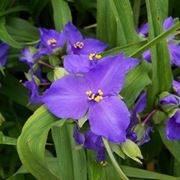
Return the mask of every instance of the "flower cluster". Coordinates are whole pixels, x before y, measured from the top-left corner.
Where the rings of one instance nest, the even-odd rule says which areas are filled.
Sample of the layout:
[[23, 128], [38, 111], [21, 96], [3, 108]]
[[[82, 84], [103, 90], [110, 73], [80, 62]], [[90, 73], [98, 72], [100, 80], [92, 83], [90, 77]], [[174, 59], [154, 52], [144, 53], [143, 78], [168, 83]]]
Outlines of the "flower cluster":
[[[102, 137], [113, 143], [121, 143], [126, 141], [128, 128], [130, 123], [130, 113], [126, 105], [119, 95], [124, 83], [126, 74], [134, 67], [138, 65], [140, 61], [137, 59], [126, 57], [121, 53], [117, 55], [102, 57], [101, 53], [107, 48], [107, 44], [92, 38], [83, 38], [82, 34], [77, 29], [72, 23], [67, 23], [63, 32], [60, 33], [54, 30], [49, 30], [42, 28], [39, 29], [40, 33], [40, 42], [32, 48], [25, 48], [21, 51], [23, 55], [19, 59], [29, 66], [29, 79], [24, 84], [30, 91], [30, 102], [38, 104], [44, 103], [49, 111], [59, 118], [70, 118], [76, 120], [76, 122], [85, 116], [87, 116], [87, 122], [89, 127], [88, 131], [81, 133], [77, 125], [75, 126], [74, 137], [78, 144], [83, 144], [84, 148], [96, 150], [97, 152], [98, 161], [102, 161], [105, 157], [104, 152], [104, 147], [102, 141]], [[62, 57], [63, 66], [66, 72], [62, 77], [52, 81], [52, 84], [44, 78], [43, 66], [49, 67], [54, 71], [60, 64], [59, 57]], [[49, 88], [44, 91], [43, 95], [39, 95], [39, 89], [43, 83], [48, 85], [51, 84]], [[53, 59], [55, 66], [45, 63]]]
[[[66, 119], [71, 119], [75, 120], [74, 134], [74, 138], [77, 144], [82, 144], [84, 148], [97, 151], [97, 161], [105, 161], [105, 148], [101, 138], [106, 138], [109, 142], [117, 144], [124, 143], [127, 138], [139, 145], [142, 145], [150, 140], [149, 134], [152, 130], [149, 120], [155, 111], [141, 117], [138, 115], [144, 111], [146, 104], [146, 92], [142, 93], [130, 113], [120, 94], [123, 87], [126, 75], [129, 71], [140, 63], [138, 59], [127, 57], [122, 53], [116, 55], [103, 57], [102, 54], [108, 45], [98, 40], [91, 38], [84, 38], [81, 33], [72, 23], [67, 23], [62, 32], [58, 32], [52, 29], [48, 30], [44, 28], [39, 28], [40, 36], [40, 42], [33, 47], [25, 48], [21, 50], [22, 55], [19, 60], [29, 65], [29, 73], [25, 74], [28, 80], [23, 85], [29, 89], [30, 99], [30, 103], [40, 104], [44, 103], [49, 111], [59, 118]], [[172, 132], [174, 127], [179, 131], [180, 125], [179, 118], [180, 110], [177, 110], [179, 105], [179, 98], [170, 95], [161, 100], [162, 105], [174, 103], [176, 106], [175, 114], [168, 119], [167, 128], [167, 137], [170, 139], [176, 139], [180, 138], [180, 133]], [[179, 65], [179, 46], [170, 42], [175, 38], [171, 36], [168, 40], [171, 56], [172, 64]], [[148, 23], [144, 26], [137, 30], [140, 35], [145, 37], [148, 33]], [[174, 24], [171, 17], [164, 22], [164, 29], [166, 30]], [[88, 130], [82, 132], [79, 122], [83, 119], [85, 119], [83, 123], [88, 125]], [[177, 93], [180, 94], [180, 85], [175, 80], [173, 84]], [[145, 60], [150, 61], [150, 51], [148, 50], [143, 55]], [[45, 68], [51, 68], [50, 72]]]

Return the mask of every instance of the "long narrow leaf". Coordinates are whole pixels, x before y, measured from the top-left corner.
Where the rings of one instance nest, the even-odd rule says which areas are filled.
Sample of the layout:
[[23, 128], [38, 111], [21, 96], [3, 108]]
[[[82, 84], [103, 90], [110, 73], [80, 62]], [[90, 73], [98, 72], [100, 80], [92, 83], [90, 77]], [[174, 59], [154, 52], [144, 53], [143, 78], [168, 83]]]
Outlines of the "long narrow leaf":
[[72, 21], [71, 12], [69, 8], [68, 3], [63, 0], [51, 0], [53, 8], [53, 13], [55, 26], [56, 30], [61, 31], [64, 27], [64, 26], [67, 22]]
[[53, 124], [57, 122], [58, 119], [48, 112], [45, 106], [41, 106], [28, 120], [24, 126], [21, 134], [18, 139], [17, 146], [18, 153], [21, 160], [25, 168], [31, 173], [38, 179], [47, 179], [58, 180], [59, 178], [48, 166], [45, 156], [45, 147], [48, 134], [49, 131]]

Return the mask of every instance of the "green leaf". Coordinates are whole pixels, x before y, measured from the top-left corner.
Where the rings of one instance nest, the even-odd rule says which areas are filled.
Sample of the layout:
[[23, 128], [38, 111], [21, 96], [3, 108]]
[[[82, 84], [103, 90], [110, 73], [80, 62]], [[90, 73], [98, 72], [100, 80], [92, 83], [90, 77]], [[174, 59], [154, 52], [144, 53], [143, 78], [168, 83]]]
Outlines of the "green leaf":
[[25, 11], [29, 12], [30, 11], [28, 7], [26, 6], [21, 5], [17, 5], [17, 6], [7, 9], [9, 10], [5, 10], [1, 12], [0, 11], [0, 16], [2, 16], [12, 13], [21, 11]]
[[47, 163], [45, 156], [45, 147], [48, 134], [49, 131], [52, 126], [57, 123], [57, 118], [48, 112], [44, 105], [40, 107], [40, 108], [36, 110], [34, 114], [28, 119], [24, 126], [21, 134], [18, 139], [17, 146], [18, 153], [21, 161], [25, 168], [31, 173], [38, 179], [50, 179], [57, 180], [59, 179], [57, 175], [51, 170]]
[[1, 112], [0, 113], [0, 127], [3, 123], [4, 121], [5, 123], [5, 119]]
[[148, 76], [148, 70], [146, 62], [142, 62], [141, 64], [136, 67], [127, 74], [124, 87], [122, 91], [121, 90], [121, 95], [126, 103], [128, 107], [131, 107], [137, 98], [138, 96], [145, 87], [151, 83], [151, 82]]
[[155, 45], [163, 40], [167, 39], [167, 38], [176, 34], [178, 34], [178, 29], [180, 26], [180, 22], [177, 22], [177, 23], [166, 31], [161, 33], [161, 34], [151, 40], [147, 43], [147, 41], [145, 40], [139, 42], [133, 43], [127, 45], [116, 47], [112, 49], [110, 49], [102, 53], [103, 56], [112, 55], [118, 54], [119, 53], [123, 51], [128, 56], [136, 58], [140, 58], [143, 52]]
[[177, 22], [176, 24], [167, 30], [168, 31], [163, 32], [155, 37], [151, 40], [149, 40], [149, 42], [141, 47], [131, 54], [129, 55], [132, 57], [139, 58], [145, 50], [146, 50], [160, 42], [167, 39], [167, 38], [176, 34], [178, 34], [178, 30], [179, 32], [178, 28], [180, 27], [180, 22]]
[[2, 87], [0, 89], [0, 94], [2, 94], [6, 96], [12, 100], [13, 101], [24, 106], [27, 106], [28, 102], [28, 98], [29, 98], [28, 96], [27, 89], [24, 87], [22, 85], [15, 77], [11, 75], [6, 73], [6, 76], [2, 76], [0, 75]]
[[127, 177], [121, 169], [114, 156], [111, 149], [109, 144], [107, 140], [103, 138], [102, 138], [104, 145], [111, 161], [114, 167], [114, 168], [118, 174], [120, 178], [124, 180], [128, 180], [128, 178]]
[[172, 141], [174, 140], [167, 140], [166, 133], [166, 127], [163, 125], [161, 125], [157, 127], [160, 134], [162, 140], [164, 144], [171, 153], [180, 164], [180, 150], [179, 152], [180, 146], [180, 140]]
[[8, 18], [6, 24], [7, 30], [15, 40], [21, 43], [23, 43], [23, 46], [27, 46], [27, 44], [31, 42], [38, 41], [39, 39], [39, 32], [37, 28], [27, 21], [20, 18], [10, 17], [12, 18]]
[[10, 0], [1, 0], [0, 6], [0, 10], [4, 10], [10, 8], [14, 3], [14, 1]]
[[126, 166], [122, 166], [123, 171], [129, 176], [127, 177], [138, 178], [147, 179], [162, 180], [178, 180], [179, 178], [167, 175], [154, 172], [141, 169], [137, 168], [130, 167]]
[[63, 30], [64, 26], [67, 22], [72, 21], [71, 12], [69, 8], [68, 3], [63, 0], [51, 0], [53, 8], [53, 14], [55, 26], [56, 30], [61, 31]]
[[86, 160], [85, 151], [83, 149], [77, 150], [74, 148], [72, 147], [75, 147], [76, 143], [73, 137], [73, 129], [74, 125], [72, 124], [71, 124], [67, 127], [70, 138], [71, 148], [72, 157], [73, 161], [73, 166], [74, 180], [79, 180], [79, 179], [83, 180], [87, 180], [87, 164]]
[[143, 157], [141, 153], [141, 150], [139, 148], [137, 144], [136, 144], [132, 141], [128, 139], [127, 138], [126, 142], [125, 142], [121, 144], [121, 148], [124, 154], [125, 154], [129, 157], [135, 161], [139, 162], [138, 163], [142, 164], [143, 163], [139, 160], [140, 159], [138, 158], [143, 159]]
[[24, 166], [21, 166], [14, 174], [7, 179], [8, 180], [16, 180], [16, 178], [19, 179], [20, 175], [27, 174], [28, 173]]
[[[98, 39], [109, 44], [111, 48], [117, 45], [117, 26], [116, 21], [111, 9], [110, 4], [111, 2], [108, 0], [103, 0], [105, 1], [99, 0], [97, 0], [97, 25], [96, 34]], [[126, 39], [122, 36], [119, 37], [122, 37], [122, 42], [123, 44], [123, 39]]]
[[[170, 57], [169, 53], [168, 44], [167, 40], [162, 40], [164, 41], [159, 42], [156, 46], [151, 48], [152, 66], [152, 85], [149, 89], [148, 94], [148, 101], [149, 109], [151, 109], [154, 104], [155, 98], [157, 95], [163, 91], [169, 91], [171, 87], [172, 76], [171, 67]], [[149, 32], [149, 40], [151, 40], [159, 35], [163, 32], [163, 24], [162, 11], [163, 7], [160, 1], [156, 1], [146, 0], [146, 4], [148, 16]], [[166, 73], [164, 73], [164, 70], [166, 70]]]
[[[140, 38], [138, 36], [135, 30], [133, 16], [133, 14], [131, 6], [129, 0], [112, 0], [110, 4], [112, 9], [112, 13], [114, 14], [118, 27], [117, 25], [118, 38], [120, 38], [118, 42], [119, 45], [128, 44], [139, 41]], [[121, 42], [121, 38], [119, 37], [125, 37], [125, 41]]]
[[5, 136], [0, 130], [0, 144], [11, 145], [16, 145], [16, 139], [11, 137]]
[[28, 2], [28, 3], [31, 9], [32, 16], [36, 18], [34, 19], [40, 18], [37, 16], [39, 16], [41, 12], [47, 4], [48, 4], [49, 0], [42, 0], [44, 1], [40, 0], [35, 0]]
[[63, 77], [69, 73], [63, 68], [61, 67], [57, 67], [53, 70], [54, 74], [54, 78], [52, 79], [57, 80]]
[[52, 135], [55, 146], [57, 159], [57, 164], [59, 171], [58, 171], [60, 179], [74, 179], [73, 174], [73, 164], [71, 150], [70, 138], [68, 133], [67, 130], [67, 126], [65, 126], [61, 128], [57, 127], [53, 127], [52, 130]]
[[86, 114], [86, 115], [82, 117], [82, 118], [78, 120], [78, 125], [80, 128], [83, 127], [84, 123], [88, 120], [88, 114]]
[[5, 25], [5, 20], [4, 18], [0, 18], [0, 39], [4, 42], [10, 45], [15, 48], [22, 48], [23, 46], [22, 44], [13, 39], [11, 35], [9, 34]]
[[138, 50], [144, 45], [148, 42], [145, 40], [135, 43], [133, 43], [123, 46], [116, 47], [108, 50], [102, 53], [103, 56], [106, 56], [118, 54], [118, 53], [122, 52], [126, 53], [124, 54], [128, 56], [130, 55], [134, 52]]
[[141, 0], [134, 0], [133, 3], [133, 9], [134, 19], [135, 27], [138, 27], [139, 23], [139, 19], [141, 4]]
[[110, 146], [113, 152], [114, 152], [120, 157], [124, 159], [125, 159], [125, 155], [122, 150], [118, 144], [110, 143]]

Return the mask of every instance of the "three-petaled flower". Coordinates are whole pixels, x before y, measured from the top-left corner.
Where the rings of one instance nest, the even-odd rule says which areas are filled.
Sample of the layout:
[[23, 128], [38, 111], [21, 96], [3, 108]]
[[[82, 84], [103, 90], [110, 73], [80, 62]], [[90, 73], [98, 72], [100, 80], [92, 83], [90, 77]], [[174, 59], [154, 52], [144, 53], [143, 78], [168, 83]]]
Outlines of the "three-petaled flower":
[[68, 43], [68, 46], [67, 51], [68, 55], [64, 57], [64, 65], [65, 69], [71, 73], [82, 73], [87, 72], [95, 66], [102, 57], [100, 54], [102, 52], [107, 48], [107, 44], [104, 43], [98, 40], [92, 38], [88, 38], [84, 39], [80, 32], [77, 29], [72, 23], [68, 23], [65, 27], [65, 31]]
[[90, 128], [93, 133], [97, 135], [102, 136], [106, 138], [110, 141], [115, 143], [124, 142], [126, 139], [126, 130], [130, 122], [129, 112], [124, 102], [120, 99], [118, 95], [121, 90], [124, 83], [126, 73], [132, 68], [138, 64], [139, 60], [132, 58], [127, 58], [122, 55], [124, 54], [119, 54], [119, 55], [107, 57], [97, 64], [95, 68], [86, 73], [82, 75], [69, 75], [62, 78], [54, 82], [51, 86], [45, 93], [42, 99], [46, 106], [48, 110], [58, 117], [63, 118], [81, 119], [88, 111], [88, 119], [90, 124]]
[[62, 48], [65, 44], [66, 40], [66, 36], [64, 32], [65, 31], [61, 32], [62, 33], [56, 31], [52, 29], [39, 28], [40, 34], [40, 48], [38, 52], [36, 53], [34, 57], [37, 58], [41, 57], [43, 55], [49, 55], [53, 53], [55, 49], [60, 48]]

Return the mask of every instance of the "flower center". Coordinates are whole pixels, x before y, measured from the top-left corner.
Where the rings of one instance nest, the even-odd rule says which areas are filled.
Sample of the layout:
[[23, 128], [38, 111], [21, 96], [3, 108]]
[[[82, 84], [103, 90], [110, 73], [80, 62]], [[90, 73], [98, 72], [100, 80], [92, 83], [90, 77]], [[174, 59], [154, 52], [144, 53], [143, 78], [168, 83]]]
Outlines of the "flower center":
[[94, 60], [94, 58], [99, 60], [103, 57], [99, 54], [91, 53], [89, 56], [89, 60], [92, 60], [90, 61]]
[[93, 101], [98, 102], [102, 100], [103, 98], [103, 91], [102, 90], [98, 90], [98, 93], [94, 94], [94, 93], [91, 92], [93, 91], [86, 91], [86, 93], [88, 96], [88, 100], [90, 101], [95, 100]]
[[78, 48], [82, 49], [84, 45], [84, 43], [79, 41], [74, 44], [74, 48]]
[[48, 40], [48, 45], [56, 46], [57, 42], [55, 39], [52, 39]]

